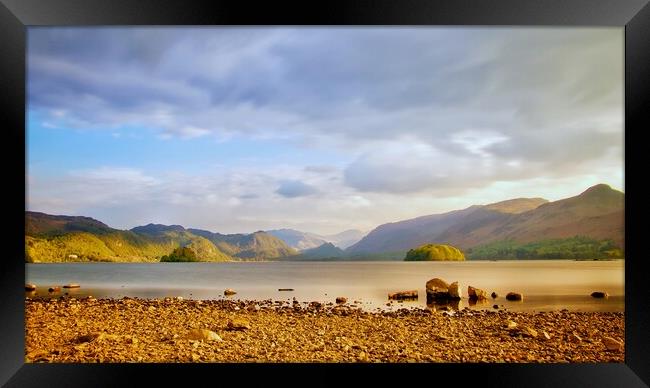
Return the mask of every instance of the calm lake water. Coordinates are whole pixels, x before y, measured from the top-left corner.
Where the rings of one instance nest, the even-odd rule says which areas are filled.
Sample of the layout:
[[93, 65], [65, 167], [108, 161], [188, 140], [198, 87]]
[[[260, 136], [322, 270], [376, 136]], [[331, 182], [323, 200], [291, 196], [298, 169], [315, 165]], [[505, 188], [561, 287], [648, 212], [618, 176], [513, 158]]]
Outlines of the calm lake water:
[[[469, 305], [467, 299], [460, 301], [458, 308], [491, 309], [494, 303], [513, 311], [544, 311], [564, 309], [575, 311], [624, 311], [624, 261], [495, 261], [439, 262], [272, 262], [127, 264], [105, 263], [26, 264], [26, 280], [39, 286], [34, 297], [49, 297], [47, 289], [51, 286], [78, 283], [81, 289], [63, 290], [73, 296], [93, 295], [98, 298], [120, 298], [124, 296], [144, 298], [154, 298], [182, 296], [186, 299], [223, 299], [223, 289], [232, 288], [238, 293], [230, 299], [261, 299], [310, 301], [333, 302], [337, 296], [347, 296], [349, 304], [358, 301], [357, 305], [369, 310], [380, 308], [388, 310], [402, 308], [426, 306], [425, 282], [436, 276], [450, 282], [459, 281], [465, 298], [468, 285], [499, 294], [499, 298], [483, 304]], [[403, 290], [418, 290], [420, 299], [386, 306], [388, 293]], [[505, 300], [505, 295], [509, 290], [524, 293], [524, 302], [510, 302]], [[595, 299], [589, 295], [594, 291], [607, 291], [611, 297], [605, 299]], [[290, 292], [278, 291], [278, 288], [293, 288]]]

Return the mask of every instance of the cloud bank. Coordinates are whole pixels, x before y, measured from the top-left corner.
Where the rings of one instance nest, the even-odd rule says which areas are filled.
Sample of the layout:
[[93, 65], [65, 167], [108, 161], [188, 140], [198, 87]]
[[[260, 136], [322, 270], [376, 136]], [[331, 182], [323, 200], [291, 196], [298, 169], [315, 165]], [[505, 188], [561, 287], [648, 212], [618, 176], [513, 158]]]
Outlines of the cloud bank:
[[[164, 214], [214, 228], [255, 229], [291, 222], [315, 231], [331, 233], [357, 225], [364, 216], [368, 224], [434, 212], [459, 203], [455, 196], [481, 193], [485, 199], [501, 200], [512, 196], [494, 188], [519, 184], [519, 193], [549, 197], [580, 193], [586, 183], [606, 182], [622, 189], [623, 149], [623, 30], [606, 28], [61, 28], [35, 27], [28, 30], [28, 110], [41, 120], [28, 126], [50, 128], [52, 137], [63, 131], [119, 134], [120, 128], [141, 128], [144, 135], [170, 142], [272, 142], [284, 145], [277, 155], [290, 159], [268, 165], [233, 163], [214, 157], [224, 168], [196, 175], [186, 172], [147, 170], [143, 166], [105, 165], [46, 172], [33, 168], [28, 206], [47, 211], [89, 212], [103, 215], [121, 225], [133, 225], [148, 216]], [[320, 164], [294, 157], [290, 150], [327, 150], [336, 157]], [[189, 215], [200, 200], [202, 217]], [[551, 182], [545, 187], [529, 186], [538, 181]], [[350, 206], [350, 218], [341, 214], [344, 207]], [[415, 208], [404, 210], [403, 202], [412, 203]]]

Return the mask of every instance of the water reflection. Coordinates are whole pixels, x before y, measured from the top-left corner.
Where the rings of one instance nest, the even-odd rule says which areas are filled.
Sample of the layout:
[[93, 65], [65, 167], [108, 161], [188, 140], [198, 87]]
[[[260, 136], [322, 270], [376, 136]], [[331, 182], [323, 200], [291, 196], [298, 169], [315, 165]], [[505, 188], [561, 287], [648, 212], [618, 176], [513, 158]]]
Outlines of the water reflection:
[[460, 304], [460, 300], [442, 300], [438, 299], [428, 298], [427, 301], [427, 307], [433, 311], [440, 310], [451, 310], [458, 311]]

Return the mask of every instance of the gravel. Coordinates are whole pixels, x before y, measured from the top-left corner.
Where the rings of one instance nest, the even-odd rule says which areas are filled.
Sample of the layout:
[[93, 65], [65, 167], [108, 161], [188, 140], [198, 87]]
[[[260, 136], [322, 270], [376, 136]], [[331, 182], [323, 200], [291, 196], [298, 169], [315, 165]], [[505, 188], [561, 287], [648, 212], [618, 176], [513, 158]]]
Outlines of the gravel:
[[[371, 312], [345, 305], [334, 306], [330, 304], [264, 300], [260, 301], [151, 299], [94, 299], [82, 300], [72, 298], [63, 300], [26, 299], [26, 362], [325, 362], [486, 362], [543, 363], [624, 362], [624, 312], [579, 312], [561, 311], [532, 313], [486, 310], [434, 311], [427, 309], [405, 309]], [[201, 329], [213, 331], [222, 341], [192, 340], [189, 334]]]

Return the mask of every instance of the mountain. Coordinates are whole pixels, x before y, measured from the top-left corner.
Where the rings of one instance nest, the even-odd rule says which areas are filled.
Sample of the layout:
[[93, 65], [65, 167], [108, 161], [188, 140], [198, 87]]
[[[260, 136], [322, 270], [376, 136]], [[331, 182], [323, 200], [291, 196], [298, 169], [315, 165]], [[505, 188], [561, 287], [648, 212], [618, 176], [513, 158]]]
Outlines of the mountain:
[[350, 229], [336, 234], [322, 236], [322, 239], [328, 242], [332, 243], [339, 248], [345, 249], [361, 240], [366, 234], [365, 232], [358, 230], [354, 229]]
[[30, 235], [47, 234], [58, 234], [77, 231], [81, 232], [100, 233], [109, 233], [116, 230], [109, 227], [105, 224], [90, 217], [74, 216], [55, 216], [37, 212], [26, 212], [26, 234]]
[[297, 259], [301, 260], [306, 259], [314, 260], [323, 259], [340, 258], [345, 256], [345, 252], [341, 249], [337, 247], [333, 244], [328, 242], [329, 243], [325, 243], [318, 247], [305, 250], [301, 252]]
[[187, 229], [179, 225], [170, 225], [150, 224], [126, 230], [114, 229], [99, 221], [88, 217], [62, 216], [26, 211], [26, 234], [25, 257], [27, 262], [103, 261], [112, 262], [158, 262], [164, 256], [168, 256], [181, 247], [190, 249], [200, 261], [229, 261], [234, 259], [259, 260], [274, 259], [298, 254], [280, 240], [264, 232], [245, 234], [224, 235], [196, 229]]
[[198, 229], [187, 229], [194, 234], [206, 238], [223, 251], [231, 255], [239, 258], [261, 260], [283, 258], [293, 256], [299, 254], [296, 250], [287, 245], [284, 241], [266, 232], [260, 231], [250, 234], [234, 234], [226, 235]]
[[268, 230], [267, 233], [280, 239], [293, 248], [297, 250], [304, 250], [318, 247], [327, 242], [327, 241], [320, 236], [311, 233], [303, 232], [292, 229], [279, 229], [275, 230]]
[[270, 234], [280, 239], [293, 248], [302, 251], [318, 247], [328, 242], [333, 244], [339, 248], [344, 249], [354, 244], [366, 235], [363, 231], [353, 229], [330, 235], [320, 235], [312, 233], [304, 232], [292, 229], [278, 229], [266, 231]]
[[583, 236], [595, 239], [610, 239], [620, 247], [624, 247], [624, 193], [603, 184], [591, 187], [577, 196], [552, 202], [539, 198], [519, 198], [487, 205], [475, 205], [462, 210], [420, 217], [408, 220], [380, 225], [360, 241], [347, 249], [346, 254], [362, 254], [386, 252], [402, 252], [427, 243], [449, 244], [465, 250], [479, 246], [500, 241], [508, 241], [523, 243], [552, 239], [561, 239]]

